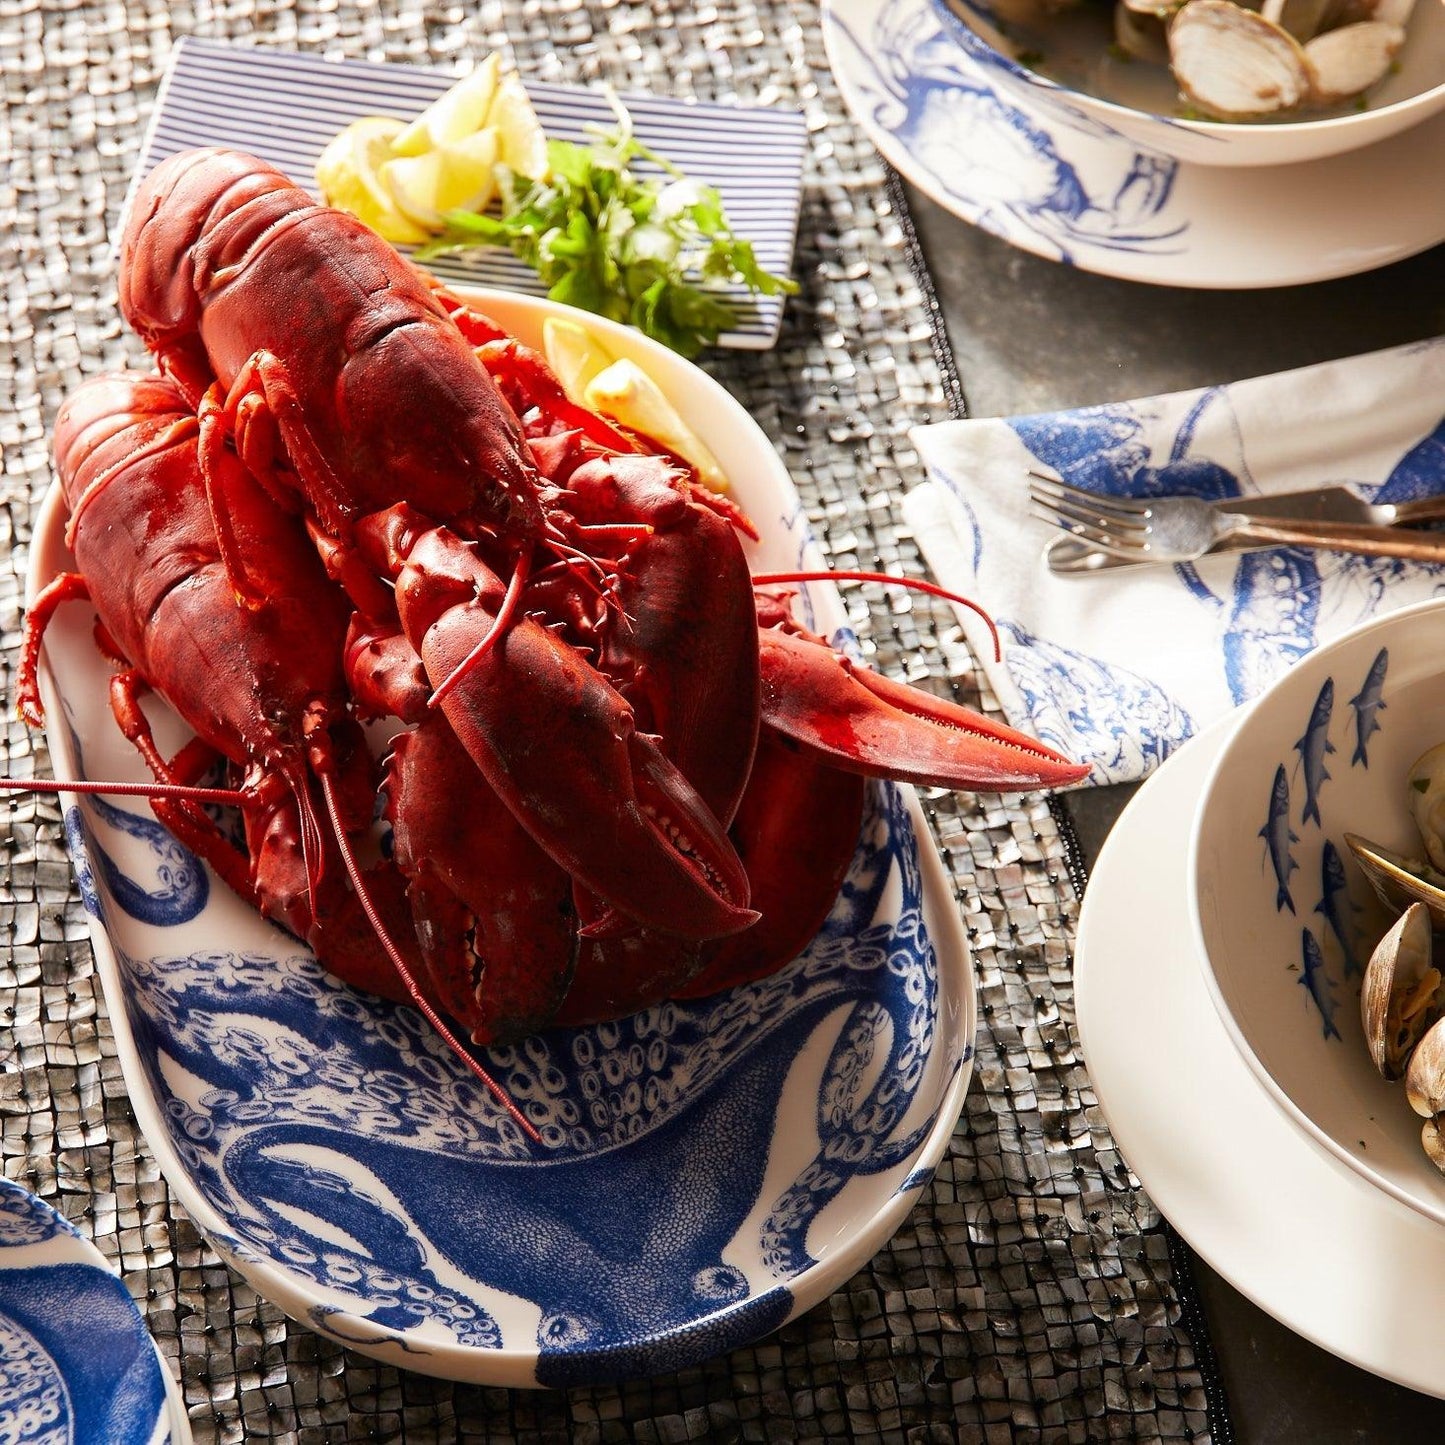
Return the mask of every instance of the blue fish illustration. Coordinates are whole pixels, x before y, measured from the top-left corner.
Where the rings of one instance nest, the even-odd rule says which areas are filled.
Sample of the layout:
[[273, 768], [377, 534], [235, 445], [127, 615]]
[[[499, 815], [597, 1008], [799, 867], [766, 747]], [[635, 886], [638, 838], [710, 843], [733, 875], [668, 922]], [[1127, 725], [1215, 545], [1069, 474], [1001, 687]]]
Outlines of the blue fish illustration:
[[1296, 912], [1288, 887], [1289, 875], [1298, 865], [1289, 852], [1289, 845], [1299, 840], [1289, 827], [1289, 788], [1285, 768], [1282, 763], [1277, 768], [1272, 787], [1266, 824], [1257, 835], [1265, 839], [1278, 885], [1276, 904], [1277, 911], [1287, 906], [1292, 913]]
[[1314, 911], [1321, 914], [1339, 943], [1343, 954], [1345, 977], [1364, 971], [1355, 956], [1349, 919], [1356, 911], [1356, 906], [1350, 898], [1346, 871], [1341, 856], [1332, 841], [1327, 840], [1323, 845], [1321, 868], [1322, 896]]
[[1371, 665], [1361, 689], [1349, 702], [1355, 711], [1358, 742], [1350, 763], [1368, 766], [1367, 741], [1381, 727], [1376, 716], [1387, 706], [1382, 699], [1383, 686], [1388, 666], [1388, 649], [1381, 648]]
[[1332, 677], [1326, 679], [1315, 701], [1305, 733], [1294, 746], [1301, 756], [1305, 788], [1305, 799], [1301, 816], [1302, 822], [1308, 822], [1312, 815], [1316, 825], [1321, 823], [1318, 799], [1320, 787], [1330, 776], [1325, 767], [1326, 755], [1336, 751], [1328, 737], [1334, 699], [1334, 686]]
[[1323, 1025], [1323, 1037], [1340, 1039], [1341, 1034], [1333, 1021], [1338, 1007], [1332, 983], [1325, 972], [1323, 954], [1314, 936], [1307, 928], [1302, 933], [1302, 970], [1299, 980], [1320, 1013]]

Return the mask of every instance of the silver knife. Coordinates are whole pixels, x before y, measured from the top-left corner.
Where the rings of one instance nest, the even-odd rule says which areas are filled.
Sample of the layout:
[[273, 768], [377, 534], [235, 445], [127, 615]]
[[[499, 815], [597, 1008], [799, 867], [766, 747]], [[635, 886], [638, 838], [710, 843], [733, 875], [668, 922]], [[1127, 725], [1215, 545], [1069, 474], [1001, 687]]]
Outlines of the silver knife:
[[[1297, 521], [1325, 521], [1397, 526], [1445, 519], [1445, 494], [1391, 504], [1369, 504], [1345, 487], [1339, 485], [1280, 494], [1224, 498], [1214, 504], [1222, 510], [1255, 517]], [[1060, 535], [1047, 544], [1044, 555], [1050, 570], [1060, 576], [1089, 575], [1100, 571], [1154, 566], [1148, 559], [1125, 560], [1100, 552], [1067, 535]], [[1270, 545], [1246, 540], [1234, 540], [1227, 532], [1211, 548], [1209, 553], [1254, 550]]]

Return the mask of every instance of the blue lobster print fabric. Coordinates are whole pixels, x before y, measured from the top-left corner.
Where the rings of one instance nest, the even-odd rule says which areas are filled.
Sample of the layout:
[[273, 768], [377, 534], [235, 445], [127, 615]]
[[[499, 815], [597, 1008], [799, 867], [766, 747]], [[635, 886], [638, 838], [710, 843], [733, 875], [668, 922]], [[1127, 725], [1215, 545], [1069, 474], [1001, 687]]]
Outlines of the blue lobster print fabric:
[[[929, 565], [943, 585], [971, 596], [993, 614], [1005, 639], [1004, 662], [995, 665], [986, 636], [966, 612], [959, 615], [1011, 721], [1093, 768], [1091, 782], [1108, 783], [1141, 779], [1198, 730], [1259, 693], [1319, 643], [1380, 612], [1423, 600], [1445, 590], [1445, 567], [1292, 547], [1213, 554], [1190, 564], [1130, 569], [1075, 578], [1053, 576], [1042, 554], [1056, 530], [1031, 512], [1027, 473], [1038, 470], [1100, 494], [1137, 497], [1193, 496], [1212, 502], [1333, 485], [1347, 486], [1366, 501], [1397, 502], [1445, 491], [1445, 337], [1360, 357], [1189, 392], [1039, 415], [942, 423], [913, 430], [930, 476], [904, 503]], [[1300, 758], [1316, 783], [1328, 776], [1328, 758], [1318, 736], [1300, 739]], [[1356, 706], [1365, 736], [1371, 722], [1364, 688]]]

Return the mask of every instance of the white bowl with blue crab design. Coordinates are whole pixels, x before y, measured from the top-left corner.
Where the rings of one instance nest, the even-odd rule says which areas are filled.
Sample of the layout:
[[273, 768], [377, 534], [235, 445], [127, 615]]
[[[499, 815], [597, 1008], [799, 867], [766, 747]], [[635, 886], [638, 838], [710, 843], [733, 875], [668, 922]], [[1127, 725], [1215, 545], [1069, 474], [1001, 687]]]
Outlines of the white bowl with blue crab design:
[[1215, 121], [1190, 112], [1168, 67], [1122, 55], [1113, 41], [1110, 7], [1086, 3], [1076, 8], [1031, 4], [1029, 0], [932, 0], [948, 32], [999, 87], [1056, 120], [1075, 126], [1091, 120], [1145, 148], [1191, 163], [1229, 167], [1285, 165], [1316, 160], [1375, 144], [1418, 124], [1445, 109], [1445, 6], [1437, 0], [1416, 0], [1405, 29], [1406, 38], [1387, 75], [1358, 98], [1323, 111], [1295, 110], [1282, 117], [1247, 121]]
[[1363, 1177], [1411, 1207], [1445, 1223], [1445, 1178], [1421, 1150], [1421, 1119], [1409, 1108], [1402, 1085], [1384, 1081], [1371, 1061], [1360, 1016], [1360, 979], [1371, 952], [1390, 921], [1344, 842], [1354, 833], [1406, 856], [1421, 849], [1407, 791], [1408, 770], [1426, 750], [1445, 739], [1445, 597], [1376, 617], [1306, 656], [1245, 711], [1209, 776], [1194, 821], [1188, 870], [1191, 906], [1206, 981], [1226, 1030], [1271, 1097], [1308, 1136]]
[[[533, 1147], [417, 1014], [355, 991], [328, 975], [297, 941], [256, 916], [130, 801], [67, 797], [65, 821], [130, 1099], [172, 1190], [216, 1250], [264, 1296], [326, 1336], [406, 1369], [493, 1386], [569, 1385], [672, 1371], [763, 1336], [824, 1298], [866, 1263], [902, 1224], [948, 1146], [971, 1072], [975, 997], [959, 912], [912, 789], [873, 784], [844, 890], [820, 933], [795, 962], [757, 983], [587, 1028], [552, 1031], [487, 1055], [488, 1064], [542, 1133], [547, 1147]], [[761, 536], [751, 556], [756, 571], [823, 565], [778, 452], [746, 411], [700, 369], [630, 329], [570, 312], [650, 373], [721, 463]], [[57, 776], [143, 777], [106, 706], [107, 664], [94, 645], [88, 608], [64, 608], [46, 634], [48, 735]], [[522, 341], [540, 346], [543, 318], [569, 309], [516, 294], [475, 292], [479, 305]], [[36, 533], [30, 590], [67, 565], [61, 508], [52, 496]], [[816, 629], [846, 641], [846, 616], [832, 586], [809, 586], [806, 603]], [[167, 751], [183, 741], [174, 717], [155, 719]]]

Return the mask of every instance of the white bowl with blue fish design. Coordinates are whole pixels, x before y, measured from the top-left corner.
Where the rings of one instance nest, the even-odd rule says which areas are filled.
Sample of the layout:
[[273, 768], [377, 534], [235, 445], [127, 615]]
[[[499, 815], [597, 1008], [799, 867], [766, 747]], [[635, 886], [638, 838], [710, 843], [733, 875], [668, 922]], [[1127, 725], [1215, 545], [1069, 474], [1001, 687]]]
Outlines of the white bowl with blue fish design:
[[[65, 820], [122, 1067], [138, 1120], [176, 1197], [224, 1260], [295, 1319], [339, 1342], [403, 1368], [490, 1386], [564, 1386], [673, 1371], [765, 1335], [825, 1298], [867, 1262], [902, 1224], [947, 1149], [973, 1066], [974, 990], [959, 911], [912, 789], [874, 784], [844, 891], [817, 937], [793, 964], [754, 984], [588, 1028], [550, 1031], [511, 1048], [486, 1051], [487, 1062], [548, 1141], [534, 1149], [417, 1014], [348, 988], [216, 882], [133, 801], [66, 797]], [[535, 298], [477, 291], [477, 304], [534, 347], [547, 314], [572, 314], [649, 372], [718, 458], [761, 536], [750, 556], [757, 571], [824, 566], [778, 452], [745, 409], [700, 369], [634, 331]], [[94, 646], [88, 607], [64, 607], [47, 634], [47, 733], [58, 777], [144, 778], [106, 705], [109, 668]], [[30, 595], [66, 564], [62, 508], [52, 494], [36, 534]], [[832, 585], [805, 590], [815, 629], [846, 642], [846, 615]], [[173, 717], [156, 717], [167, 752], [185, 737]]]
[[[1111, 5], [1084, 4], [1073, 10], [1011, 3], [1007, 0], [932, 0], [950, 34], [1000, 87], [1059, 122], [1099, 124], [1143, 147], [1190, 163], [1230, 167], [1283, 165], [1316, 160], [1368, 146], [1409, 129], [1445, 109], [1445, 7], [1436, 0], [1417, 0], [1406, 28], [1406, 40], [1388, 74], [1361, 97], [1328, 110], [1246, 122], [1222, 122], [1189, 115], [1167, 66], [1121, 57], [1113, 42]], [[1016, 18], [1021, 10], [1033, 12], [1025, 19]]]
[[1358, 1005], [1363, 968], [1389, 920], [1343, 840], [1350, 832], [1406, 854], [1420, 852], [1407, 790], [1408, 769], [1422, 753], [1445, 738], [1445, 597], [1376, 617], [1303, 658], [1244, 712], [1208, 778], [1194, 822], [1188, 869], [1192, 909], [1207, 984], [1229, 1035], [1272, 1097], [1311, 1138], [1366, 1179], [1403, 1202], [1445, 1224], [1445, 1179], [1420, 1148], [1421, 1125], [1399, 1085], [1386, 1082], [1370, 1062]]

